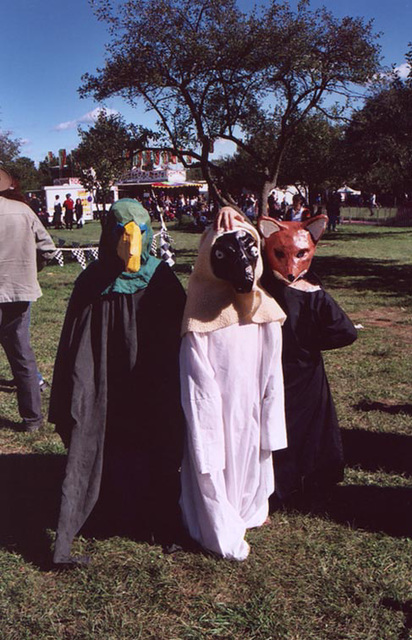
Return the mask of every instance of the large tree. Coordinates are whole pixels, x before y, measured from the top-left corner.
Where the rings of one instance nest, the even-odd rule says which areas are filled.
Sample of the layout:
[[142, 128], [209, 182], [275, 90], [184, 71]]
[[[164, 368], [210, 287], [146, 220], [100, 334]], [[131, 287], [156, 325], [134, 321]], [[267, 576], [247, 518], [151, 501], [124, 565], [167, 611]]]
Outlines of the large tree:
[[284, 185], [295, 184], [305, 185], [308, 189], [310, 202], [313, 202], [318, 193], [341, 186], [345, 178], [344, 167], [341, 159], [343, 131], [342, 126], [328, 119], [320, 112], [309, 116], [297, 126], [296, 132], [285, 152], [279, 176], [280, 183]]
[[19, 156], [14, 162], [9, 165], [12, 172], [18, 178], [21, 191], [24, 192], [34, 191], [40, 189], [41, 185], [40, 175], [38, 169], [37, 169], [33, 160], [24, 156]]
[[[295, 134], [287, 146], [283, 157], [278, 179], [278, 186], [284, 187], [290, 184], [309, 192], [310, 201], [313, 202], [317, 193], [340, 186], [345, 179], [344, 166], [341, 160], [343, 131], [342, 126], [330, 121], [321, 112], [310, 115], [297, 126]], [[225, 181], [232, 194], [238, 194], [243, 187], [256, 193], [260, 192], [264, 182], [264, 178], [257, 165], [242, 149], [220, 161], [220, 168], [225, 177]]]
[[79, 146], [72, 153], [77, 172], [84, 187], [97, 195], [97, 200], [102, 203], [103, 214], [106, 209], [106, 205], [110, 200], [110, 190], [112, 185], [130, 165], [130, 154], [146, 140], [148, 132], [141, 127], [126, 124], [123, 118], [118, 114], [108, 114], [105, 110], [101, 110], [94, 125], [85, 130], [79, 128], [78, 132], [81, 139]]
[[18, 157], [21, 145], [21, 141], [18, 139], [12, 138], [12, 134], [10, 131], [0, 130], [0, 164], [1, 164], [7, 167]]
[[235, 0], [127, 0], [112, 6], [110, 0], [94, 0], [98, 18], [108, 23], [111, 39], [107, 47], [107, 64], [94, 75], [86, 74], [81, 91], [82, 95], [92, 95], [99, 101], [118, 93], [134, 105], [142, 99], [148, 108], [156, 113], [165, 144], [171, 146], [181, 159], [188, 153], [198, 160], [212, 193], [224, 204], [232, 200], [220, 177], [220, 188], [216, 189], [214, 177], [220, 173], [211, 160], [214, 140], [221, 138], [232, 141], [252, 159], [260, 174], [262, 183], [261, 202], [265, 203], [270, 189], [276, 186], [283, 156], [301, 121], [316, 108], [331, 113], [331, 95], [348, 102], [356, 85], [363, 85], [378, 69], [378, 47], [371, 23], [358, 18], [336, 18], [324, 8], [314, 11], [307, 0], [301, 0], [293, 11], [287, 1], [281, 4], [274, 0], [247, 13], [240, 11]]
[[390, 86], [369, 97], [362, 109], [355, 113], [346, 131], [345, 140], [345, 160], [354, 185], [368, 191], [378, 193], [391, 193], [401, 199], [407, 194], [412, 195], [412, 77], [405, 81], [396, 78]]

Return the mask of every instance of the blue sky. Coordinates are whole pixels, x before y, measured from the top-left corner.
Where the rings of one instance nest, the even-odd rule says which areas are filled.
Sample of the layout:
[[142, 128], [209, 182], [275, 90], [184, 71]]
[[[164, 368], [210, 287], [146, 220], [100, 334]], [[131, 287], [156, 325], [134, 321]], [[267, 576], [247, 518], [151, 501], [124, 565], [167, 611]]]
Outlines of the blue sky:
[[[106, 27], [96, 19], [87, 0], [14, 0], [3, 4], [1, 11], [2, 32], [0, 42], [1, 78], [0, 101], [0, 129], [10, 131], [13, 137], [24, 141], [20, 152], [38, 162], [50, 151], [56, 154], [60, 148], [66, 148], [68, 152], [78, 144], [77, 126], [90, 124], [98, 106], [92, 99], [80, 99], [77, 90], [81, 83], [81, 76], [86, 72], [94, 72], [104, 59], [104, 45], [108, 40]], [[375, 30], [383, 33], [380, 40], [384, 64], [400, 66], [405, 63], [405, 54], [412, 39], [412, 0], [311, 0], [312, 9], [324, 5], [337, 16], [349, 15], [375, 19]], [[116, 98], [108, 101], [105, 106], [121, 113], [128, 122], [145, 123], [144, 111], [133, 110], [122, 100]], [[247, 9], [253, 4], [247, 0], [238, 0], [242, 9]]]

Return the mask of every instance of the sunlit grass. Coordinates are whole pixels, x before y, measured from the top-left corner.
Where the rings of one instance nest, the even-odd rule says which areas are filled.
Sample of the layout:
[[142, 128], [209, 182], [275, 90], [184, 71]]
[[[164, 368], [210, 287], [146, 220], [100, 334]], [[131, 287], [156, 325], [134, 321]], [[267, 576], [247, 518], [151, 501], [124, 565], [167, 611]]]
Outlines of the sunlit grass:
[[[19, 419], [14, 392], [1, 391], [0, 430], [0, 640], [343, 640], [407, 640], [412, 638], [412, 395], [410, 382], [412, 230], [343, 226], [334, 234], [325, 235], [318, 249], [315, 267], [328, 291], [342, 304], [356, 324], [362, 324], [357, 342], [347, 348], [325, 353], [325, 362], [343, 434], [347, 464], [345, 480], [325, 503], [315, 505], [311, 513], [274, 512], [269, 526], [248, 533], [253, 552], [245, 563], [226, 562], [209, 555], [184, 551], [164, 556], [160, 547], [119, 538], [100, 540], [78, 537], [75, 542], [75, 552], [93, 557], [89, 568], [55, 572], [49, 567], [64, 460], [64, 449], [50, 424], [37, 434], [17, 433]], [[49, 381], [68, 298], [82, 267], [71, 260], [62, 269], [57, 265], [48, 266], [39, 274], [44, 296], [32, 306], [33, 344], [41, 371]], [[201, 236], [169, 225], [176, 252], [176, 272], [186, 287]], [[99, 224], [89, 225], [87, 242], [98, 242]], [[0, 360], [0, 378], [9, 379], [11, 375], [3, 354]], [[49, 391], [44, 392], [43, 403], [47, 413]]]

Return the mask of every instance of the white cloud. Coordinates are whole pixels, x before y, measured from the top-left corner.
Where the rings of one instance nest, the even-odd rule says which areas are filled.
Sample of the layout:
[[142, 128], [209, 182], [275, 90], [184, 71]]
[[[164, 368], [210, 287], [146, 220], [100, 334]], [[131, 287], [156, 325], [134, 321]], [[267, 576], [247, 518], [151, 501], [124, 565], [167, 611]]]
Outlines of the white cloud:
[[53, 130], [61, 131], [71, 129], [75, 129], [80, 124], [90, 124], [94, 123], [97, 119], [99, 114], [102, 112], [106, 113], [106, 115], [115, 115], [119, 113], [118, 111], [111, 109], [107, 109], [99, 107], [93, 110], [88, 112], [79, 118], [74, 120], [61, 123], [55, 126]]
[[407, 78], [411, 68], [410, 64], [406, 62], [390, 69], [375, 76], [375, 79], [384, 81], [389, 80], [391, 83], [394, 79], [395, 76], [403, 80]]
[[400, 65], [394, 69], [395, 74], [398, 75], [399, 78], [404, 79], [408, 76], [409, 73], [411, 68], [409, 64], [410, 63], [405, 62]]

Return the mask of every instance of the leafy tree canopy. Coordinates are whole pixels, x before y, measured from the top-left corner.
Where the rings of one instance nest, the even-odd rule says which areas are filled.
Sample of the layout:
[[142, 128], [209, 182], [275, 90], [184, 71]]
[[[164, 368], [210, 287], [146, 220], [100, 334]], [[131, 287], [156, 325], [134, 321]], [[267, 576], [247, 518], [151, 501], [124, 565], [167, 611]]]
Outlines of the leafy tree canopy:
[[294, 136], [286, 149], [280, 171], [279, 180], [282, 185], [295, 184], [304, 184], [308, 186], [310, 200], [312, 201], [318, 192], [328, 189], [340, 187], [344, 179], [344, 166], [342, 160], [342, 148], [343, 129], [341, 125], [329, 120], [322, 113], [313, 113], [298, 125]]
[[350, 172], [354, 183], [367, 190], [378, 193], [391, 193], [402, 197], [407, 193], [412, 195], [412, 85], [411, 76], [404, 82], [398, 79], [394, 80], [391, 86], [368, 98], [363, 108], [354, 114], [345, 134], [345, 158], [348, 172]]
[[18, 157], [21, 145], [21, 141], [19, 139], [15, 139], [11, 137], [12, 135], [10, 131], [4, 131], [0, 130], [0, 163], [6, 167], [8, 166]]
[[[331, 188], [335, 188], [341, 185], [344, 178], [341, 151], [343, 132], [342, 126], [332, 122], [320, 113], [311, 114], [297, 126], [295, 134], [286, 148], [281, 165], [278, 181], [278, 186], [297, 185], [305, 185], [309, 190], [311, 202], [318, 192]], [[244, 151], [241, 150], [219, 162], [230, 192], [235, 194], [243, 187], [257, 193], [262, 189], [264, 178], [256, 165]]]
[[24, 156], [20, 156], [11, 164], [11, 172], [18, 177], [20, 189], [24, 193], [37, 190], [40, 188], [41, 184], [39, 173], [33, 160]]
[[95, 75], [85, 74], [81, 95], [92, 95], [99, 101], [117, 93], [136, 106], [140, 99], [156, 114], [165, 145], [171, 145], [178, 154], [189, 153], [199, 161], [204, 175], [222, 203], [231, 201], [221, 175], [219, 193], [215, 190], [214, 177], [219, 175], [219, 166], [213, 170], [211, 141], [220, 138], [231, 140], [253, 160], [262, 178], [262, 202], [266, 198], [268, 190], [276, 186], [283, 155], [298, 126], [313, 109], [336, 115], [328, 100], [331, 95], [343, 99], [343, 106], [352, 98], [354, 85], [363, 85], [377, 71], [379, 50], [371, 23], [359, 18], [345, 17], [337, 20], [327, 9], [311, 10], [308, 0], [302, 0], [294, 11], [287, 2], [279, 3], [274, 0], [247, 13], [240, 11], [235, 0], [127, 0], [121, 4], [103, 0], [94, 0], [97, 16], [108, 24], [111, 39], [107, 47], [107, 63]]
[[127, 125], [121, 115], [108, 114], [102, 109], [95, 124], [87, 130], [78, 129], [81, 141], [78, 147], [73, 153], [74, 162], [83, 186], [89, 190], [97, 192], [103, 203], [103, 211], [109, 199], [110, 189], [114, 182], [126, 169], [130, 164], [129, 155], [133, 149], [143, 144], [149, 135], [149, 131], [135, 125]]

